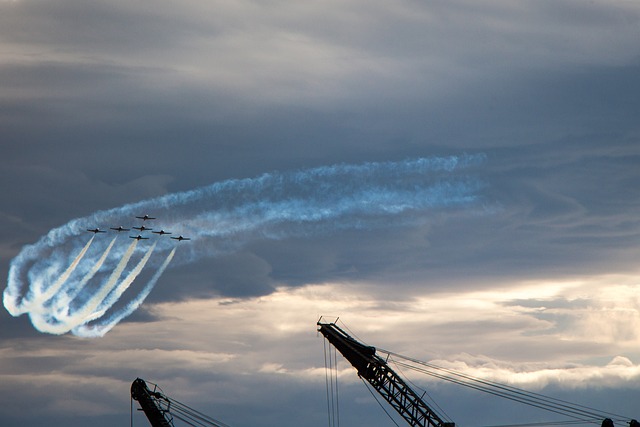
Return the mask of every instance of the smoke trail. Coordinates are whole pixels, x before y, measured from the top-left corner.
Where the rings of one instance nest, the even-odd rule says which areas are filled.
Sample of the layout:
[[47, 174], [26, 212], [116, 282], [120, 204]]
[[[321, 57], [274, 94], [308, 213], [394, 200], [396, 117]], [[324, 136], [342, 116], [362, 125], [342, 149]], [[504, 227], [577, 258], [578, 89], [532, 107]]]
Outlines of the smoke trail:
[[[35, 327], [39, 330], [71, 326], [74, 333], [83, 333], [87, 318], [103, 311], [98, 307], [114, 287], [126, 268], [122, 261], [134, 255], [142, 257], [147, 252], [139, 246], [130, 253], [121, 245], [108, 246], [107, 240], [97, 237], [71, 271], [67, 268], [76, 258], [84, 243], [82, 236], [88, 227], [125, 224], [137, 215], [148, 213], [158, 218], [154, 223], [175, 234], [189, 236], [192, 241], [180, 243], [162, 236], [154, 237], [154, 254], [145, 260], [143, 267], [156, 272], [165, 270], [167, 258], [174, 259], [171, 265], [183, 265], [205, 258], [233, 252], [258, 239], [280, 239], [292, 237], [311, 237], [348, 229], [370, 230], [395, 226], [410, 226], [423, 223], [441, 213], [468, 210], [478, 205], [484, 184], [469, 172], [484, 161], [484, 155], [456, 156], [412, 159], [396, 162], [365, 163], [356, 165], [342, 164], [286, 173], [268, 173], [255, 178], [222, 181], [208, 186], [135, 203], [75, 219], [53, 230], [34, 244], [25, 246], [11, 262], [7, 285], [3, 297], [4, 306], [14, 316], [28, 312]], [[51, 298], [49, 303], [30, 307], [28, 302], [41, 293], [39, 289], [56, 289], [60, 277], [69, 274], [63, 285]], [[110, 287], [101, 288], [93, 284], [106, 275]], [[68, 319], [84, 319], [85, 325], [76, 325]], [[114, 293], [119, 299], [130, 293]], [[181, 251], [174, 252], [176, 243], [181, 245]], [[102, 317], [93, 320], [104, 326]]]
[[101, 303], [115, 287], [135, 249], [138, 242], [134, 240], [129, 247], [122, 258], [105, 283], [87, 300], [74, 309], [69, 307], [66, 313], [57, 312], [53, 317], [50, 312], [43, 315], [42, 310], [33, 310], [30, 314], [30, 318], [35, 327], [42, 332], [54, 334], [62, 334], [67, 332], [76, 326], [87, 322], [93, 318], [92, 315]]
[[120, 298], [122, 295], [129, 287], [141, 272], [151, 256], [158, 242], [154, 242], [145, 255], [138, 263], [134, 269], [127, 275], [127, 277], [118, 284], [99, 305], [99, 309], [91, 315], [84, 319], [84, 322], [88, 322], [94, 320], [103, 316], [107, 310], [113, 306]]
[[95, 234], [87, 243], [82, 249], [78, 255], [64, 273], [59, 277], [57, 281], [44, 292], [39, 295], [39, 299], [46, 301], [59, 291], [60, 289], [68, 279], [71, 274], [75, 269], [80, 261], [82, 259], [89, 248], [95, 237]]
[[114, 238], [109, 245], [100, 258], [95, 264], [92, 269], [88, 271], [81, 281], [76, 284], [64, 293], [58, 296], [52, 304], [53, 306], [53, 310], [57, 313], [56, 317], [60, 317], [66, 314], [62, 311], [66, 310], [67, 312], [66, 316], [68, 316], [68, 310], [70, 302], [83, 290], [86, 285], [96, 274], [101, 267], [108, 256], [117, 238]]
[[72, 315], [67, 323], [72, 325], [74, 327], [78, 324], [88, 321], [90, 317], [109, 293], [113, 291], [118, 281], [130, 259], [137, 245], [138, 241], [134, 240], [129, 247], [115, 269], [111, 274], [105, 284], [83, 305]]
[[98, 271], [114, 245], [116, 238], [114, 238], [98, 261], [79, 283], [72, 283], [69, 289], [56, 295], [50, 299], [35, 296], [32, 301], [25, 301], [31, 306], [30, 318], [34, 327], [42, 332], [60, 334], [68, 332], [70, 328], [66, 325], [66, 321], [62, 319], [70, 319], [69, 304], [77, 294], [81, 292], [86, 284]]
[[73, 329], [73, 333], [78, 336], [85, 337], [102, 337], [123, 319], [133, 313], [142, 304], [153, 288], [175, 255], [176, 249], [175, 247], [169, 254], [163, 263], [144, 288], [135, 299], [128, 304], [125, 308], [114, 314], [104, 321], [96, 325], [82, 325]]

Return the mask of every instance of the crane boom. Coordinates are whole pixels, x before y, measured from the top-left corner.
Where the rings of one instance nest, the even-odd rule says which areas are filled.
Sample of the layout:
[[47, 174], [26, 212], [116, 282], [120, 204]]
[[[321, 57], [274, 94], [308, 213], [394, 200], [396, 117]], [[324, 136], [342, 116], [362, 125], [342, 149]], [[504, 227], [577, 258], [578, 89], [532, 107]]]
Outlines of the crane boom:
[[319, 331], [354, 367], [358, 371], [358, 375], [369, 383], [411, 426], [420, 427], [455, 427], [454, 423], [444, 421], [389, 367], [385, 360], [376, 355], [375, 347], [365, 345], [351, 337], [334, 323], [324, 323], [318, 322]]
[[131, 395], [134, 400], [138, 401], [152, 427], [173, 427], [173, 423], [164, 415], [168, 412], [161, 406], [160, 401], [166, 402], [168, 405], [168, 399], [161, 393], [157, 391], [153, 391], [149, 389], [145, 381], [138, 377], [131, 385]]

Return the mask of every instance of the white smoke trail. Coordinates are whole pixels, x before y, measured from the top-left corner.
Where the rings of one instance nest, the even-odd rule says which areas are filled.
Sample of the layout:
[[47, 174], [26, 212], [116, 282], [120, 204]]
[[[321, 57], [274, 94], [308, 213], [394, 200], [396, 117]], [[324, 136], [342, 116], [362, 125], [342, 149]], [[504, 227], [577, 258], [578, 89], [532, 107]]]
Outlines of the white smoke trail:
[[78, 255], [64, 273], [59, 277], [57, 281], [38, 296], [38, 300], [46, 301], [52, 296], [58, 292], [68, 279], [71, 274], [75, 269], [80, 261], [82, 259], [89, 248], [95, 237], [94, 234], [87, 243], [82, 249]]
[[116, 286], [118, 280], [122, 274], [132, 255], [137, 245], [138, 241], [134, 240], [129, 247], [115, 269], [109, 277], [105, 284], [83, 305], [70, 316], [66, 323], [67, 325], [71, 325], [71, 328], [76, 326], [89, 320], [102, 301], [104, 301], [108, 294], [113, 291]]
[[69, 318], [69, 304], [84, 287], [89, 280], [93, 277], [100, 268], [114, 245], [116, 238], [114, 238], [98, 261], [79, 283], [71, 285], [71, 289], [61, 292], [54, 297], [50, 299], [39, 298], [38, 304], [33, 303], [30, 315], [30, 318], [34, 327], [42, 332], [60, 334], [68, 332], [71, 329], [65, 325], [64, 319]]
[[169, 254], [163, 263], [137, 297], [132, 301], [122, 310], [114, 314], [104, 321], [96, 325], [82, 325], [73, 329], [73, 333], [78, 336], [91, 338], [103, 336], [115, 326], [124, 318], [128, 316], [136, 310], [144, 301], [168, 266], [175, 254], [177, 248], [174, 248]]
[[151, 256], [158, 242], [154, 242], [145, 255], [138, 263], [134, 269], [117, 285], [99, 305], [99, 309], [91, 315], [84, 319], [84, 323], [86, 323], [101, 317], [105, 314], [108, 309], [119, 300], [122, 295], [129, 287], [141, 272]]
[[56, 313], [57, 318], [70, 315], [68, 314], [69, 305], [74, 299], [84, 288], [89, 281], [93, 278], [104, 263], [110, 252], [117, 238], [116, 236], [111, 242], [100, 258], [89, 271], [85, 275], [82, 280], [65, 292], [58, 296], [52, 304], [52, 310]]
[[42, 292], [42, 282], [36, 282], [27, 296], [18, 304], [16, 304], [12, 307], [14, 312], [25, 313], [37, 307], [45, 302], [61, 289], [75, 269], [91, 245], [96, 235], [92, 236], [69, 266], [58, 278], [55, 283], [46, 288], [46, 291]]
[[33, 310], [30, 314], [30, 318], [34, 327], [42, 332], [54, 334], [62, 334], [68, 332], [73, 328], [88, 321], [92, 314], [100, 304], [115, 287], [135, 249], [138, 242], [134, 240], [129, 247], [115, 269], [104, 284], [98, 290], [93, 296], [76, 309], [72, 310], [69, 307], [65, 313], [58, 311], [54, 317], [50, 313], [43, 313], [42, 309], [38, 310]]
[[[293, 237], [310, 237], [347, 229], [369, 230], [399, 226], [413, 226], [428, 221], [435, 215], [458, 210], [468, 210], [480, 206], [482, 181], [470, 175], [470, 171], [485, 160], [483, 155], [456, 156], [412, 159], [396, 162], [367, 163], [356, 165], [341, 164], [287, 173], [269, 173], [252, 179], [230, 180], [185, 192], [172, 194], [96, 213], [86, 218], [79, 218], [51, 231], [34, 244], [25, 246], [11, 262], [6, 288], [3, 295], [4, 306], [14, 317], [27, 312], [36, 328], [46, 332], [76, 324], [72, 332], [84, 331], [80, 326], [88, 317], [104, 326], [102, 304], [111, 291], [118, 299], [129, 293], [115, 291], [115, 286], [132, 254], [97, 238], [69, 273], [63, 285], [57, 289], [61, 271], [74, 262], [84, 243], [82, 237], [87, 227], [126, 223], [126, 219], [148, 212], [162, 221], [162, 226], [176, 235], [183, 234], [192, 239], [179, 253], [174, 252], [176, 241], [159, 237], [152, 256], [146, 259], [142, 267], [165, 271], [166, 259], [173, 258], [172, 264], [183, 265], [204, 258], [232, 252], [258, 239], [279, 239]], [[55, 290], [48, 303], [27, 307], [33, 295], [42, 295], [41, 289]], [[110, 273], [106, 287], [96, 287], [91, 283]], [[55, 287], [46, 288], [46, 283], [55, 283]], [[74, 280], [74, 276], [83, 277], [80, 281]]]

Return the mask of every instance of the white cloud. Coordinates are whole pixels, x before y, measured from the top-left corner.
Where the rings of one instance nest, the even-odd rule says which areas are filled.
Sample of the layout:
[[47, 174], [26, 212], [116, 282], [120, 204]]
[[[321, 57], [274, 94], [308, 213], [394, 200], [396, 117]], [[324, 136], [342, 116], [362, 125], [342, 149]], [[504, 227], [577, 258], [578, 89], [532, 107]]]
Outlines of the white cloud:
[[[368, 344], [475, 376], [536, 390], [551, 386], [566, 390], [602, 389], [620, 387], [633, 388], [640, 377], [639, 337], [635, 334], [619, 334], [626, 324], [635, 327], [638, 317], [636, 276], [617, 275], [548, 282], [499, 283], [495, 288], [479, 291], [396, 293], [392, 287], [354, 283], [330, 283], [291, 288], [281, 287], [270, 295], [244, 299], [217, 298], [145, 305], [155, 321], [122, 323], [104, 338], [92, 340], [71, 339], [51, 342], [43, 348], [43, 341], [23, 339], [19, 346], [8, 340], [0, 352], [5, 368], [2, 378], [6, 394], [11, 389], [21, 390], [15, 400], [26, 401], [25, 397], [44, 399], [51, 389], [64, 390], [64, 394], [50, 402], [48, 409], [59, 413], [71, 410], [70, 402], [84, 402], [88, 387], [99, 388], [109, 395], [100, 406], [91, 406], [91, 413], [116, 413], [118, 402], [127, 392], [130, 381], [140, 377], [156, 382], [178, 400], [202, 405], [210, 401], [228, 405], [238, 396], [252, 400], [275, 382], [287, 387], [287, 393], [299, 388], [323, 390], [325, 381], [323, 343], [314, 328], [321, 314], [330, 322], [338, 316], [354, 335]], [[339, 378], [344, 387], [358, 386], [357, 374], [345, 360], [339, 360]], [[430, 377], [416, 376], [403, 367], [402, 372], [417, 383], [432, 384]], [[31, 378], [43, 386], [37, 391], [18, 386]], [[212, 392], [223, 388], [227, 391], [222, 396]]]
[[[271, 295], [243, 300], [218, 299], [159, 304], [147, 308], [162, 322], [122, 324], [115, 331], [119, 340], [145, 333], [151, 328], [156, 339], [162, 336], [171, 337], [172, 346], [202, 353], [213, 347], [224, 349], [226, 369], [308, 377], [316, 369], [321, 358], [321, 345], [314, 331], [314, 323], [323, 314], [328, 322], [337, 317], [368, 344], [424, 360], [443, 360], [475, 375], [537, 387], [553, 382], [573, 387], [581, 385], [611, 385], [637, 378], [639, 368], [630, 360], [639, 356], [640, 337], [633, 333], [621, 335], [620, 331], [632, 330], [640, 317], [640, 312], [631, 295], [640, 288], [633, 277], [598, 277], [564, 282], [516, 284], [512, 287], [481, 291], [430, 294], [407, 297], [395, 295], [387, 288], [357, 284], [326, 284], [292, 288], [280, 288]], [[604, 365], [596, 360], [615, 360]]]

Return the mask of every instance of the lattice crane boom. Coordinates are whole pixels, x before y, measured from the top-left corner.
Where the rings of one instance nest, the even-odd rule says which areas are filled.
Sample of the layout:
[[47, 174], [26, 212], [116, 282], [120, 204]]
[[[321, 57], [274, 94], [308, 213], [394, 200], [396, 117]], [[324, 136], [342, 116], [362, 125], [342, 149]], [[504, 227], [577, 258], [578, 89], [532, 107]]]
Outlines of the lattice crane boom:
[[411, 426], [420, 427], [455, 427], [454, 423], [444, 421], [389, 367], [385, 360], [376, 355], [376, 348], [358, 342], [335, 324], [318, 322], [319, 332], [358, 370], [358, 375], [369, 383]]

